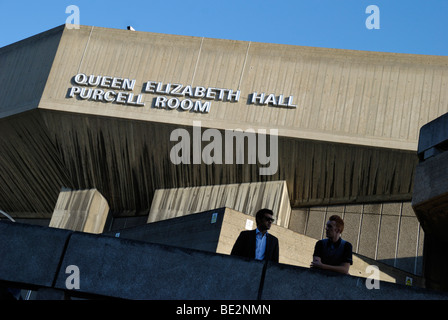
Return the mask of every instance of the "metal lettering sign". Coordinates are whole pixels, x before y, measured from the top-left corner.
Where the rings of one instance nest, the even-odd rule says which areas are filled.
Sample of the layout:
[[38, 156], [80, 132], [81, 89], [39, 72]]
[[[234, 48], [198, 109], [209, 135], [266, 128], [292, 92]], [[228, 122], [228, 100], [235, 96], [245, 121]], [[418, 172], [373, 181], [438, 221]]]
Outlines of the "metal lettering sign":
[[[138, 94], [133, 93], [136, 83], [135, 79], [96, 75], [87, 75], [83, 73], [79, 73], [73, 77], [73, 81], [76, 85], [72, 86], [69, 90], [68, 97], [84, 100], [96, 101], [141, 107], [146, 106], [142, 95], [145, 93], [158, 95], [154, 98], [153, 105], [156, 108], [164, 108], [169, 110], [178, 109], [181, 111], [190, 111], [204, 113], [209, 113], [212, 101], [233, 102], [239, 102], [241, 95], [240, 90], [235, 90], [222, 88], [185, 85], [177, 83], [166, 83], [155, 81], [148, 81], [142, 85], [142, 93]], [[297, 106], [293, 104], [293, 96], [287, 96], [254, 92], [249, 95], [248, 104], [278, 106], [276, 107], [296, 108]]]

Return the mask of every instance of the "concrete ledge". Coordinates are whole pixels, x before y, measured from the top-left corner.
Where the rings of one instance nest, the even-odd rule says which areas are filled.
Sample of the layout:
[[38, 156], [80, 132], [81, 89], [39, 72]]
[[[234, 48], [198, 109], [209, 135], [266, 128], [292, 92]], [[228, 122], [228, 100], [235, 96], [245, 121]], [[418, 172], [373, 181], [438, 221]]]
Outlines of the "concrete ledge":
[[444, 152], [425, 161], [420, 163], [416, 168], [415, 177], [415, 183], [412, 202], [413, 209], [425, 233], [438, 238], [445, 242], [446, 234], [445, 226], [448, 221], [448, 216], [447, 212], [448, 204], [448, 165], [448, 152]]
[[[380, 290], [368, 290], [365, 285], [365, 279], [283, 264], [269, 263], [221, 254], [93, 234], [10, 222], [0, 222], [0, 284], [17, 284], [21, 288], [29, 288], [33, 286], [39, 290], [55, 290], [56, 297], [70, 296], [148, 300], [307, 300], [315, 299], [322, 300], [372, 299], [381, 300], [404, 299], [411, 300], [448, 299], [448, 292], [438, 292], [384, 282], [380, 282]], [[76, 266], [78, 270], [79, 288], [67, 288], [66, 283], [74, 274], [68, 266]], [[47, 294], [41, 298], [53, 299]]]
[[103, 235], [108, 235], [126, 239], [186, 248], [206, 251], [211, 252], [216, 252], [220, 237], [224, 216], [229, 209], [225, 208], [220, 208], [212, 210], [192, 214], [145, 224], [132, 227], [103, 233]]
[[72, 231], [18, 223], [14, 223], [7, 221], [0, 221], [0, 281], [6, 281], [26, 284], [29, 286], [38, 286], [51, 287], [58, 271], [59, 264], [62, 258], [64, 252], [64, 248]]
[[[445, 149], [448, 139], [448, 112], [421, 127], [419, 135], [418, 147], [417, 152], [419, 156], [420, 160], [424, 160], [437, 154]], [[441, 148], [443, 150], [437, 150]]]
[[448, 299], [448, 294], [441, 293], [414, 287], [399, 285], [387, 282], [379, 281], [379, 289], [368, 289], [366, 286], [366, 279], [336, 273], [327, 271], [310, 269], [280, 264], [268, 263], [261, 296], [261, 300], [430, 300]]
[[[252, 222], [251, 229], [256, 227], [255, 217], [227, 208], [220, 208], [213, 210], [196, 213], [114, 231], [102, 234], [127, 239], [193, 249], [229, 255], [235, 242], [241, 231], [246, 230], [247, 222]], [[279, 239], [280, 247], [279, 263], [309, 268], [317, 239], [301, 234], [274, 224], [269, 231]], [[424, 279], [414, 274], [396, 268], [392, 266], [370, 258], [354, 253], [353, 258], [353, 264], [350, 269], [350, 275], [361, 277], [367, 277], [371, 274], [366, 274], [366, 268], [370, 265], [377, 265], [380, 269], [380, 278], [384, 281], [395, 283], [405, 284], [408, 277], [412, 278], [412, 286], [425, 287]]]
[[66, 289], [65, 282], [69, 275], [64, 272], [69, 265], [74, 265], [79, 268], [80, 280], [80, 289], [76, 291], [99, 295], [110, 296], [127, 299], [139, 299], [200, 300], [204, 299], [211, 300], [257, 299], [260, 281], [262, 276], [263, 263], [234, 257], [187, 249], [110, 237], [76, 232], [71, 237], [61, 267], [55, 287], [59, 289]]
[[447, 176], [448, 172], [448, 167], [446, 164], [448, 160], [448, 152], [444, 152], [432, 158], [418, 164], [416, 168], [415, 177], [415, 184], [413, 192], [412, 206], [415, 207], [424, 204], [448, 193], [448, 180]]

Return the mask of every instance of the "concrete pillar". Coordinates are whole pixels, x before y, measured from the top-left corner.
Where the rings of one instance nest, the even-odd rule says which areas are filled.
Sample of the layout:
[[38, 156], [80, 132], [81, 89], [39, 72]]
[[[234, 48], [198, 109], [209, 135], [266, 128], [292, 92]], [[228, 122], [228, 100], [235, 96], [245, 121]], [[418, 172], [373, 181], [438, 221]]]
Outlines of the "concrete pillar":
[[426, 279], [426, 286], [433, 289], [448, 290], [448, 276], [446, 270], [448, 270], [448, 239], [446, 235], [446, 227], [448, 220], [448, 113], [421, 127], [420, 133], [418, 151], [418, 156], [420, 161], [416, 169], [412, 205], [415, 213], [420, 222], [425, 233], [425, 240], [423, 257], [423, 272]]
[[51, 227], [91, 233], [102, 233], [109, 213], [109, 206], [107, 201], [97, 189], [76, 190], [64, 189], [60, 192], [49, 226]]

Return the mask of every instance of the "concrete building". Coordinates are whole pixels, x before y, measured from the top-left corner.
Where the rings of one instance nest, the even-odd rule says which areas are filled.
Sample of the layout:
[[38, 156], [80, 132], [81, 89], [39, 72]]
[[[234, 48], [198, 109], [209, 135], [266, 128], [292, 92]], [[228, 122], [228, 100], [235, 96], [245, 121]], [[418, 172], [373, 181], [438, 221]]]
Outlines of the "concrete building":
[[[177, 215], [226, 207], [251, 215], [262, 205], [277, 208], [276, 219], [293, 232], [315, 239], [322, 239], [325, 220], [332, 214], [340, 214], [346, 222], [344, 238], [352, 243], [356, 253], [416, 276], [422, 276], [424, 233], [411, 205], [415, 171], [418, 164], [417, 149], [420, 127], [448, 112], [448, 57], [340, 50], [169, 35], [86, 26], [75, 29], [61, 26], [0, 49], [0, 209], [22, 223], [49, 225], [53, 216], [63, 223], [109, 232], [130, 226], [171, 218]], [[79, 214], [102, 213], [94, 220], [61, 217], [69, 206]], [[95, 190], [99, 195], [84, 193], [82, 200], [61, 193], [68, 190]], [[232, 206], [224, 204], [236, 199]]]

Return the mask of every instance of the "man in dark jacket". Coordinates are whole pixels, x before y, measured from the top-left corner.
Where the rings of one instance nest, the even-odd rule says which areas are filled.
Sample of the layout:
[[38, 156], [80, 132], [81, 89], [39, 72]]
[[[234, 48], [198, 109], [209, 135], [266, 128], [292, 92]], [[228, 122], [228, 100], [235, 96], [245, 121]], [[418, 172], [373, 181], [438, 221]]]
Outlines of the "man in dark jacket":
[[344, 229], [344, 222], [341, 217], [334, 215], [329, 218], [329, 219], [326, 225], [326, 239], [317, 241], [313, 255], [313, 260], [310, 267], [329, 270], [345, 274], [349, 274], [349, 267], [353, 264], [352, 255], [352, 247], [351, 243], [342, 239], [341, 235]]
[[269, 209], [260, 209], [256, 215], [256, 221], [257, 227], [255, 230], [247, 231], [242, 231], [236, 241], [231, 252], [231, 255], [253, 258], [259, 260], [270, 260], [275, 262], [279, 262], [279, 244], [277, 238], [267, 232], [270, 228], [273, 221], [273, 212]]

